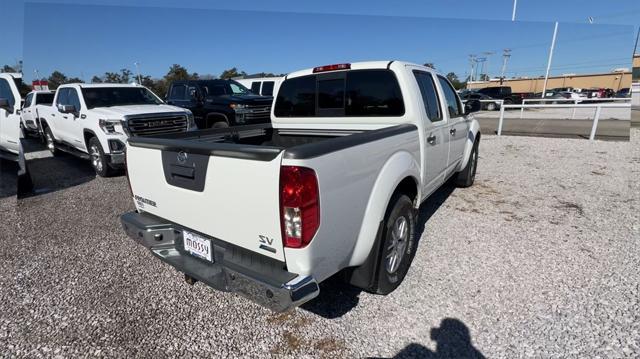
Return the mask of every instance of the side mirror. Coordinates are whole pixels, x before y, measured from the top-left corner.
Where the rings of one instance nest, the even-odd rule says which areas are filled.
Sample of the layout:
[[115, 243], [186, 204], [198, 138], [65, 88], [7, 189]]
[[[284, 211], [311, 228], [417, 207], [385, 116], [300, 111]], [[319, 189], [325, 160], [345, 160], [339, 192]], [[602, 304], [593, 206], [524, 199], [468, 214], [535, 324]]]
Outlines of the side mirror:
[[6, 110], [8, 112], [13, 113], [13, 108], [11, 107], [9, 102], [8, 99], [4, 98], [0, 98], [0, 109]]
[[479, 101], [475, 100], [470, 100], [465, 103], [465, 114], [469, 114], [471, 113], [480, 111], [481, 107], [481, 103]]
[[70, 113], [76, 113], [77, 111], [77, 110], [74, 105], [58, 105], [58, 108], [61, 113], [69, 114]]

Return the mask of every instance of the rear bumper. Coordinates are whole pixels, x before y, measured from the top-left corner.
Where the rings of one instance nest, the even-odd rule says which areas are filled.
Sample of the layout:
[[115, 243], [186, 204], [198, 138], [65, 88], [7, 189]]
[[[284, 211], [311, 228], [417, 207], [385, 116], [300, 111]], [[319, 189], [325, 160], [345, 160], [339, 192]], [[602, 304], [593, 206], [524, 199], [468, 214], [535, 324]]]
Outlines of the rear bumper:
[[257, 303], [277, 312], [282, 312], [300, 305], [316, 297], [319, 293], [318, 285], [313, 277], [294, 274], [286, 271], [283, 263], [261, 255], [210, 237], [212, 245], [214, 262], [211, 263], [192, 256], [183, 250], [182, 237], [182, 227], [178, 225], [146, 213], [129, 212], [121, 216], [121, 222], [127, 235], [146, 248], [162, 261], [191, 277], [221, 291], [238, 293]]

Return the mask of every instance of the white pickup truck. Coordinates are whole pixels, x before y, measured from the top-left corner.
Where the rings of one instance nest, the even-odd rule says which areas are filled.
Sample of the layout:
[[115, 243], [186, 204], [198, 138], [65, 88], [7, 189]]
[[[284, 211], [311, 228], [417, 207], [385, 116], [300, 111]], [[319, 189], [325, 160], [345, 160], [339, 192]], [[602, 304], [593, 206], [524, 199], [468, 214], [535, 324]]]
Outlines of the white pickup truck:
[[28, 93], [25, 99], [21, 115], [21, 126], [24, 133], [41, 134], [40, 118], [39, 111], [46, 105], [48, 109], [52, 105], [54, 97], [54, 91], [33, 91]]
[[161, 134], [185, 132], [195, 128], [192, 112], [188, 110], [166, 104], [148, 89], [140, 85], [106, 84], [69, 84], [58, 87], [52, 105], [39, 108], [40, 123], [49, 150], [55, 155], [61, 150], [90, 160], [94, 169], [99, 176], [108, 176], [124, 166], [126, 139], [132, 136], [148, 136]]
[[276, 311], [283, 311], [301, 304], [319, 295], [318, 283], [341, 271], [351, 284], [375, 293], [391, 293], [403, 280], [415, 255], [417, 208], [451, 176], [462, 188], [473, 184], [476, 171], [480, 135], [478, 122], [467, 114], [448, 79], [423, 66], [399, 61], [383, 61], [330, 65], [288, 74], [279, 88], [271, 114], [272, 124], [207, 130], [155, 138], [130, 138], [127, 149], [128, 178], [137, 211], [121, 215], [121, 221], [127, 234], [162, 260], [184, 273], [189, 284], [199, 280], [219, 290], [236, 292]]
[[20, 146], [20, 115], [22, 103], [22, 99], [19, 91], [18, 84], [21, 80], [21, 75], [16, 73], [0, 73], [0, 158], [8, 159], [12, 161], [18, 161]]

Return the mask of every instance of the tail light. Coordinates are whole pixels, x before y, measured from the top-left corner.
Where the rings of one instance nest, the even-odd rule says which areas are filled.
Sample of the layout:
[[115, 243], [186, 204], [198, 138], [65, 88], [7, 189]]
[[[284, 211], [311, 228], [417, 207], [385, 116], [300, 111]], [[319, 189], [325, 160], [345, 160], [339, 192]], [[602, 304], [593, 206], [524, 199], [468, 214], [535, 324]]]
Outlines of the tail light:
[[313, 68], [313, 73], [325, 72], [330, 71], [342, 70], [346, 70], [350, 69], [351, 65], [350, 63], [346, 63], [342, 64], [338, 64], [328, 65]]
[[295, 166], [282, 166], [280, 174], [280, 197], [281, 227], [284, 246], [290, 248], [301, 248], [307, 246], [311, 241], [318, 229], [320, 224], [320, 217], [319, 196], [317, 176], [313, 170], [308, 168]]

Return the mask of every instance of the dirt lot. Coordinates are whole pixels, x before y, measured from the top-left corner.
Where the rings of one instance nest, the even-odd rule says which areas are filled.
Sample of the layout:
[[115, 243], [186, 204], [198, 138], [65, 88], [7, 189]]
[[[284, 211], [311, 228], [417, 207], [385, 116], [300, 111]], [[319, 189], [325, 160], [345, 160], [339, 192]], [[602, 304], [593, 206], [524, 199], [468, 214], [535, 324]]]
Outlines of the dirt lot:
[[362, 292], [333, 280], [321, 285], [321, 297], [290, 313], [274, 314], [236, 295], [219, 293], [200, 284], [188, 286], [179, 273], [161, 263], [123, 234], [117, 216], [133, 208], [124, 177], [98, 179], [91, 177], [89, 163], [73, 158], [41, 159], [33, 163], [33, 174], [48, 176], [34, 181], [47, 189], [18, 203], [16, 213], [4, 209], [16, 208], [10, 199], [0, 200], [3, 211], [20, 231], [8, 232], [0, 249], [0, 345], [5, 355], [23, 357], [115, 356], [202, 357], [248, 356], [371, 357], [567, 357], [640, 357], [640, 222], [640, 129], [632, 129], [631, 142], [591, 142], [587, 140], [483, 136], [476, 186], [466, 189], [442, 188], [420, 208], [420, 239], [416, 258], [403, 285], [387, 297]]

